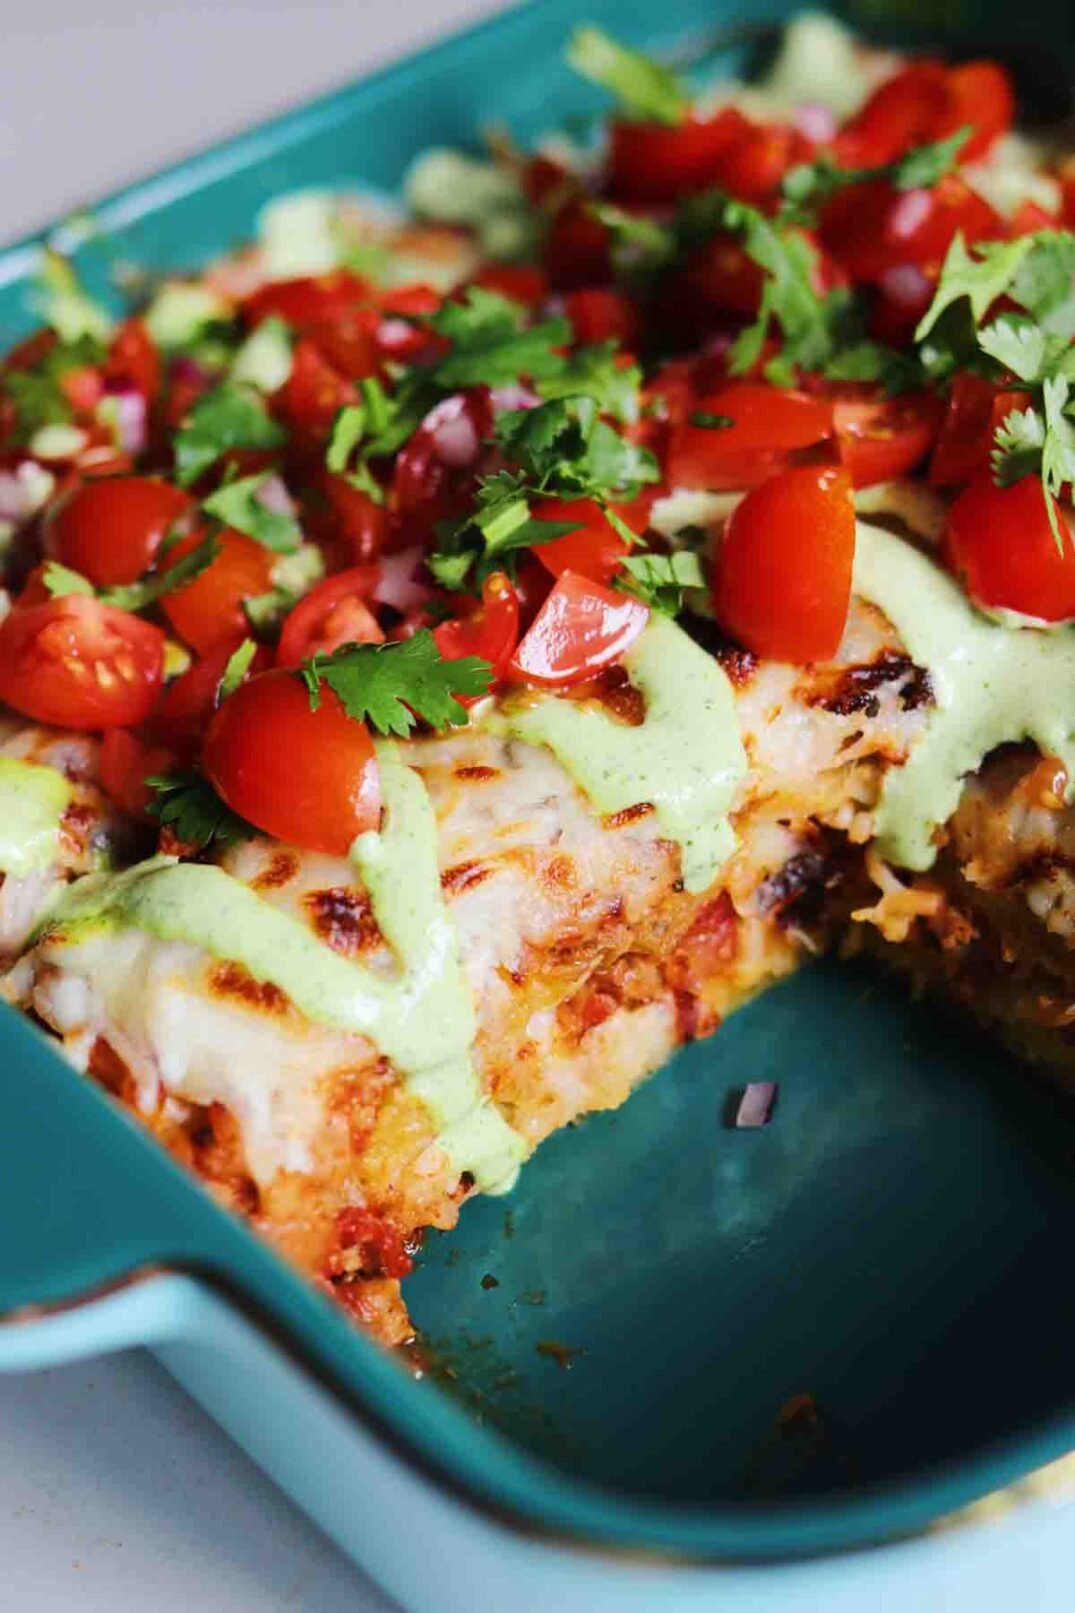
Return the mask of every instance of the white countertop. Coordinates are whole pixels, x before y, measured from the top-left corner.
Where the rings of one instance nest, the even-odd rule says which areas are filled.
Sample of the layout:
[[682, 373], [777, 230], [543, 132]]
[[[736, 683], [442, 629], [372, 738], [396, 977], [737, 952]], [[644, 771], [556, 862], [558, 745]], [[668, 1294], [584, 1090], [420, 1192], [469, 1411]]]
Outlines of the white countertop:
[[[14, 1613], [71, 1613], [186, 1613], [191, 1608], [219, 1613], [389, 1613], [390, 1604], [305, 1520], [147, 1356], [132, 1355], [31, 1377], [0, 1379], [0, 1605]], [[140, 0], [34, 0], [33, 5], [3, 6], [0, 124], [0, 241], [11, 240], [136, 177], [502, 6], [505, 0], [277, 0], [158, 0], [151, 6]]]

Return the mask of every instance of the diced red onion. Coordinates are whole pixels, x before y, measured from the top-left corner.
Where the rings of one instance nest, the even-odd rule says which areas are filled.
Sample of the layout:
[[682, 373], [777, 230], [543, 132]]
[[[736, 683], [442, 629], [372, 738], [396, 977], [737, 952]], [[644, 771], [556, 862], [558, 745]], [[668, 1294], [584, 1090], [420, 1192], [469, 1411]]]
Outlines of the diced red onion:
[[930, 302], [933, 288], [929, 279], [917, 264], [896, 265], [885, 271], [879, 280], [880, 288], [893, 303], [909, 310], [921, 309]]
[[541, 401], [540, 397], [530, 389], [520, 384], [515, 384], [492, 389], [490, 396], [494, 410], [497, 414], [522, 409], [535, 408]]
[[389, 606], [405, 614], [426, 602], [433, 595], [431, 587], [415, 575], [425, 555], [421, 545], [415, 545], [395, 553], [383, 556], [379, 561], [379, 578], [372, 592], [375, 602]]
[[837, 130], [837, 120], [831, 108], [820, 102], [803, 102], [796, 107], [792, 119], [793, 126], [807, 138], [818, 144], [826, 144], [834, 138]]
[[289, 517], [295, 517], [298, 508], [280, 475], [270, 474], [259, 485], [255, 494], [257, 502], [270, 512]]
[[888, 231], [897, 241], [909, 238], [925, 222], [931, 210], [932, 202], [930, 191], [921, 187], [905, 191], [893, 208], [888, 221]]
[[740, 1100], [735, 1119], [735, 1128], [740, 1129], [756, 1129], [765, 1126], [770, 1120], [778, 1089], [778, 1084], [774, 1082], [756, 1082], [747, 1084]]
[[106, 394], [110, 402], [110, 411], [118, 446], [126, 453], [136, 455], [144, 450], [148, 440], [147, 417], [147, 403], [143, 394], [132, 388], [110, 388]]
[[402, 318], [387, 318], [378, 323], [376, 336], [379, 346], [389, 349], [410, 344], [414, 338], [414, 326]]
[[454, 468], [464, 468], [475, 463], [480, 449], [480, 438], [465, 397], [460, 393], [441, 401], [423, 420], [423, 428], [431, 433], [435, 452], [442, 463]]

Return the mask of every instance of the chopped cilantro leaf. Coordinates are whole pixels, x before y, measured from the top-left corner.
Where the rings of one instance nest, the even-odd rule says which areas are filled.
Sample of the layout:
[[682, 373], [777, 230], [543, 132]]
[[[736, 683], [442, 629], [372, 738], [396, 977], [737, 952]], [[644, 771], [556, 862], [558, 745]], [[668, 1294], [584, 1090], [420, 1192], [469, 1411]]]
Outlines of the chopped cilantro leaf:
[[1045, 432], [1044, 423], [1040, 414], [1032, 408], [1010, 411], [997, 429], [991, 461], [994, 479], [1000, 487], [1009, 486], [1026, 475], [1039, 472]]
[[641, 372], [636, 364], [624, 361], [624, 354], [616, 341], [580, 347], [568, 355], [558, 372], [536, 379], [536, 390], [547, 400], [582, 395], [595, 399], [600, 410], [625, 423], [637, 421], [639, 414], [639, 393], [642, 379]]
[[257, 645], [253, 639], [246, 637], [229, 657], [219, 683], [217, 693], [219, 701], [225, 699], [241, 685], [257, 652]]
[[728, 415], [706, 410], [698, 409], [691, 412], [688, 418], [691, 425], [698, 428], [707, 429], [727, 429], [735, 424], [734, 418]]
[[302, 531], [296, 517], [285, 510], [271, 507], [263, 498], [264, 489], [274, 480], [272, 472], [261, 472], [227, 482], [201, 503], [205, 512], [277, 553], [293, 552], [302, 541]]
[[696, 554], [688, 550], [682, 550], [669, 554], [642, 553], [625, 557], [622, 563], [629, 580], [631, 591], [636, 593], [654, 609], [663, 614], [675, 616], [682, 607], [683, 594], [686, 589], [705, 587], [705, 579], [700, 560]]
[[201, 774], [192, 770], [146, 778], [146, 784], [156, 793], [148, 811], [184, 845], [203, 852], [213, 843], [225, 844], [255, 835], [256, 830], [231, 810], [216, 793], [209, 781]]
[[507, 458], [521, 469], [533, 491], [542, 496], [610, 498], [625, 499], [635, 496], [641, 486], [659, 480], [659, 469], [652, 454], [622, 437], [600, 415], [598, 403], [591, 397], [579, 396], [551, 400], [534, 408], [505, 412], [497, 422], [496, 437]]
[[915, 340], [920, 342], [932, 331], [945, 310], [966, 297], [976, 324], [981, 322], [991, 305], [1010, 288], [1020, 266], [1032, 247], [1035, 236], [1024, 236], [1008, 242], [976, 242], [972, 258], [961, 233], [953, 239], [945, 259], [933, 301], [916, 329]]
[[491, 665], [475, 656], [449, 660], [442, 656], [430, 630], [421, 629], [409, 639], [397, 643], [346, 645], [328, 655], [320, 654], [305, 662], [299, 672], [308, 690], [312, 710], [318, 709], [322, 683], [338, 696], [348, 716], [367, 723], [379, 733], [407, 737], [420, 718], [436, 730], [466, 723], [467, 714], [454, 695], [477, 696], [487, 692], [491, 678]]
[[32, 370], [7, 370], [0, 377], [0, 388], [10, 398], [15, 410], [16, 431], [20, 441], [26, 442], [43, 426], [70, 422], [72, 410], [60, 384], [64, 375], [73, 370], [101, 364], [106, 350], [95, 336], [83, 335], [71, 341], [57, 341], [43, 356]]
[[324, 460], [329, 471], [338, 474], [344, 473], [351, 457], [361, 440], [366, 429], [367, 411], [361, 404], [348, 404], [340, 410], [334, 421]]
[[474, 385], [505, 386], [525, 375], [535, 380], [558, 374], [565, 362], [556, 349], [572, 340], [571, 324], [562, 316], [527, 326], [525, 310], [511, 300], [479, 287], [470, 287], [462, 302], [446, 302], [430, 321], [431, 329], [451, 342], [451, 351], [432, 364], [426, 378], [445, 391]]
[[177, 478], [181, 485], [188, 486], [229, 450], [238, 448], [261, 449], [280, 447], [285, 440], [284, 432], [268, 413], [261, 395], [252, 387], [226, 381], [207, 393], [196, 402], [176, 436], [175, 455]]
[[966, 126], [945, 139], [915, 147], [893, 163], [874, 167], [848, 168], [840, 166], [831, 155], [824, 153], [813, 162], [796, 166], [786, 175], [781, 188], [785, 200], [811, 216], [827, 199], [840, 190], [878, 180], [887, 181], [897, 190], [930, 189], [955, 166], [959, 152], [972, 132]]
[[579, 74], [613, 94], [625, 112], [633, 118], [672, 125], [680, 123], [689, 111], [689, 97], [673, 72], [644, 54], [619, 43], [601, 28], [583, 25], [574, 31], [567, 49], [567, 62]]
[[103, 603], [134, 613], [141, 611], [161, 598], [190, 582], [210, 565], [220, 551], [220, 540], [211, 533], [171, 567], [149, 574], [136, 582], [98, 590], [81, 574], [55, 561], [47, 562], [42, 575], [42, 581], [52, 597], [62, 597], [79, 594], [98, 598]]
[[93, 596], [95, 592], [93, 585], [80, 573], [56, 561], [47, 561], [42, 574], [42, 581], [51, 597], [64, 597], [76, 594]]

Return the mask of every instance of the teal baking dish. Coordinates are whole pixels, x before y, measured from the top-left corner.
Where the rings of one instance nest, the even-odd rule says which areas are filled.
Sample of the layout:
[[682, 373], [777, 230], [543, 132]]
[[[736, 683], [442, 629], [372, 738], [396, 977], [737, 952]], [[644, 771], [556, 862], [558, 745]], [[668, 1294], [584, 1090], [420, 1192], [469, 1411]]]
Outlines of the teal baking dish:
[[[824, 963], [734, 1016], [712, 1042], [687, 1049], [620, 1113], [596, 1117], [545, 1145], [509, 1198], [470, 1205], [456, 1234], [431, 1237], [408, 1293], [426, 1342], [422, 1375], [369, 1343], [58, 1058], [33, 1027], [5, 1011], [0, 1022], [0, 1369], [16, 1372], [143, 1342], [325, 1529], [409, 1609], [440, 1613], [508, 1603], [521, 1610], [730, 1608], [755, 1613], [859, 1609], [880, 1592], [914, 1606], [1061, 1607], [1075, 1544], [1075, 1512], [1057, 1501], [1075, 1474], [1075, 1300], [1064, 1264], [1075, 1222], [1075, 1112], [989, 1046], [869, 973]], [[505, 120], [523, 139], [595, 103], [561, 66], [560, 47], [573, 21], [593, 17], [652, 48], [699, 54], [735, 70], [788, 6], [669, 0], [659, 10], [621, 0], [543, 0], [120, 194], [94, 210], [104, 232], [76, 249], [86, 279], [103, 290], [111, 253], [151, 266], [194, 263], [247, 233], [264, 198], [285, 188], [353, 179], [391, 189], [417, 149], [471, 138], [480, 122]], [[1067, 6], [962, 6], [955, 0], [943, 14], [953, 42], [1002, 43], [1053, 109], [1075, 20]], [[10, 340], [32, 321], [27, 296], [38, 247], [29, 241], [0, 255], [0, 336]], [[779, 1080], [778, 1111], [767, 1129], [737, 1133], [721, 1123], [728, 1101], [746, 1080]], [[932, 7], [868, 0], [855, 15], [865, 29], [922, 38], [939, 25]]]

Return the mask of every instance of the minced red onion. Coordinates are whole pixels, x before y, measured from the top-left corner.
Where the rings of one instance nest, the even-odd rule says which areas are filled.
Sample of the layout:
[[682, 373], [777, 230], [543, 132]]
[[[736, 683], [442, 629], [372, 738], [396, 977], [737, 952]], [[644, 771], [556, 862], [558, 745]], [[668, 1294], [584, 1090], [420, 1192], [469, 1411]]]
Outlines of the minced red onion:
[[105, 395], [111, 402], [111, 414], [118, 446], [126, 453], [136, 455], [144, 450], [148, 439], [147, 416], [147, 403], [143, 394], [132, 388], [110, 388]]
[[540, 397], [530, 389], [520, 384], [517, 384], [491, 389], [490, 397], [494, 410], [497, 414], [522, 409], [535, 408], [541, 401]]
[[281, 477], [274, 473], [266, 476], [257, 488], [254, 496], [259, 504], [272, 513], [294, 518], [298, 508]]
[[416, 578], [415, 574], [425, 555], [421, 545], [415, 545], [382, 557], [378, 562], [379, 578], [371, 594], [376, 603], [387, 605], [405, 614], [426, 602], [432, 595], [433, 590], [428, 584]]
[[443, 464], [456, 468], [464, 468], [474, 463], [480, 450], [480, 440], [476, 426], [468, 409], [467, 400], [462, 394], [455, 394], [436, 405], [423, 420], [422, 425], [431, 435], [437, 456]]
[[879, 277], [880, 288], [891, 301], [902, 307], [913, 310], [923, 307], [930, 301], [933, 288], [929, 279], [917, 264], [894, 265]]
[[928, 189], [916, 188], [904, 192], [893, 208], [888, 220], [887, 231], [896, 239], [905, 239], [911, 236], [925, 221], [929, 215], [932, 205], [931, 193]]
[[737, 1109], [734, 1125], [736, 1129], [756, 1129], [765, 1126], [770, 1120], [778, 1089], [778, 1082], [753, 1082], [745, 1087]]
[[376, 335], [378, 344], [387, 349], [408, 344], [414, 339], [414, 326], [402, 318], [387, 318], [378, 323]]
[[831, 108], [821, 102], [803, 102], [796, 107], [792, 119], [793, 126], [806, 137], [817, 144], [825, 144], [833, 139], [837, 130], [837, 120]]

